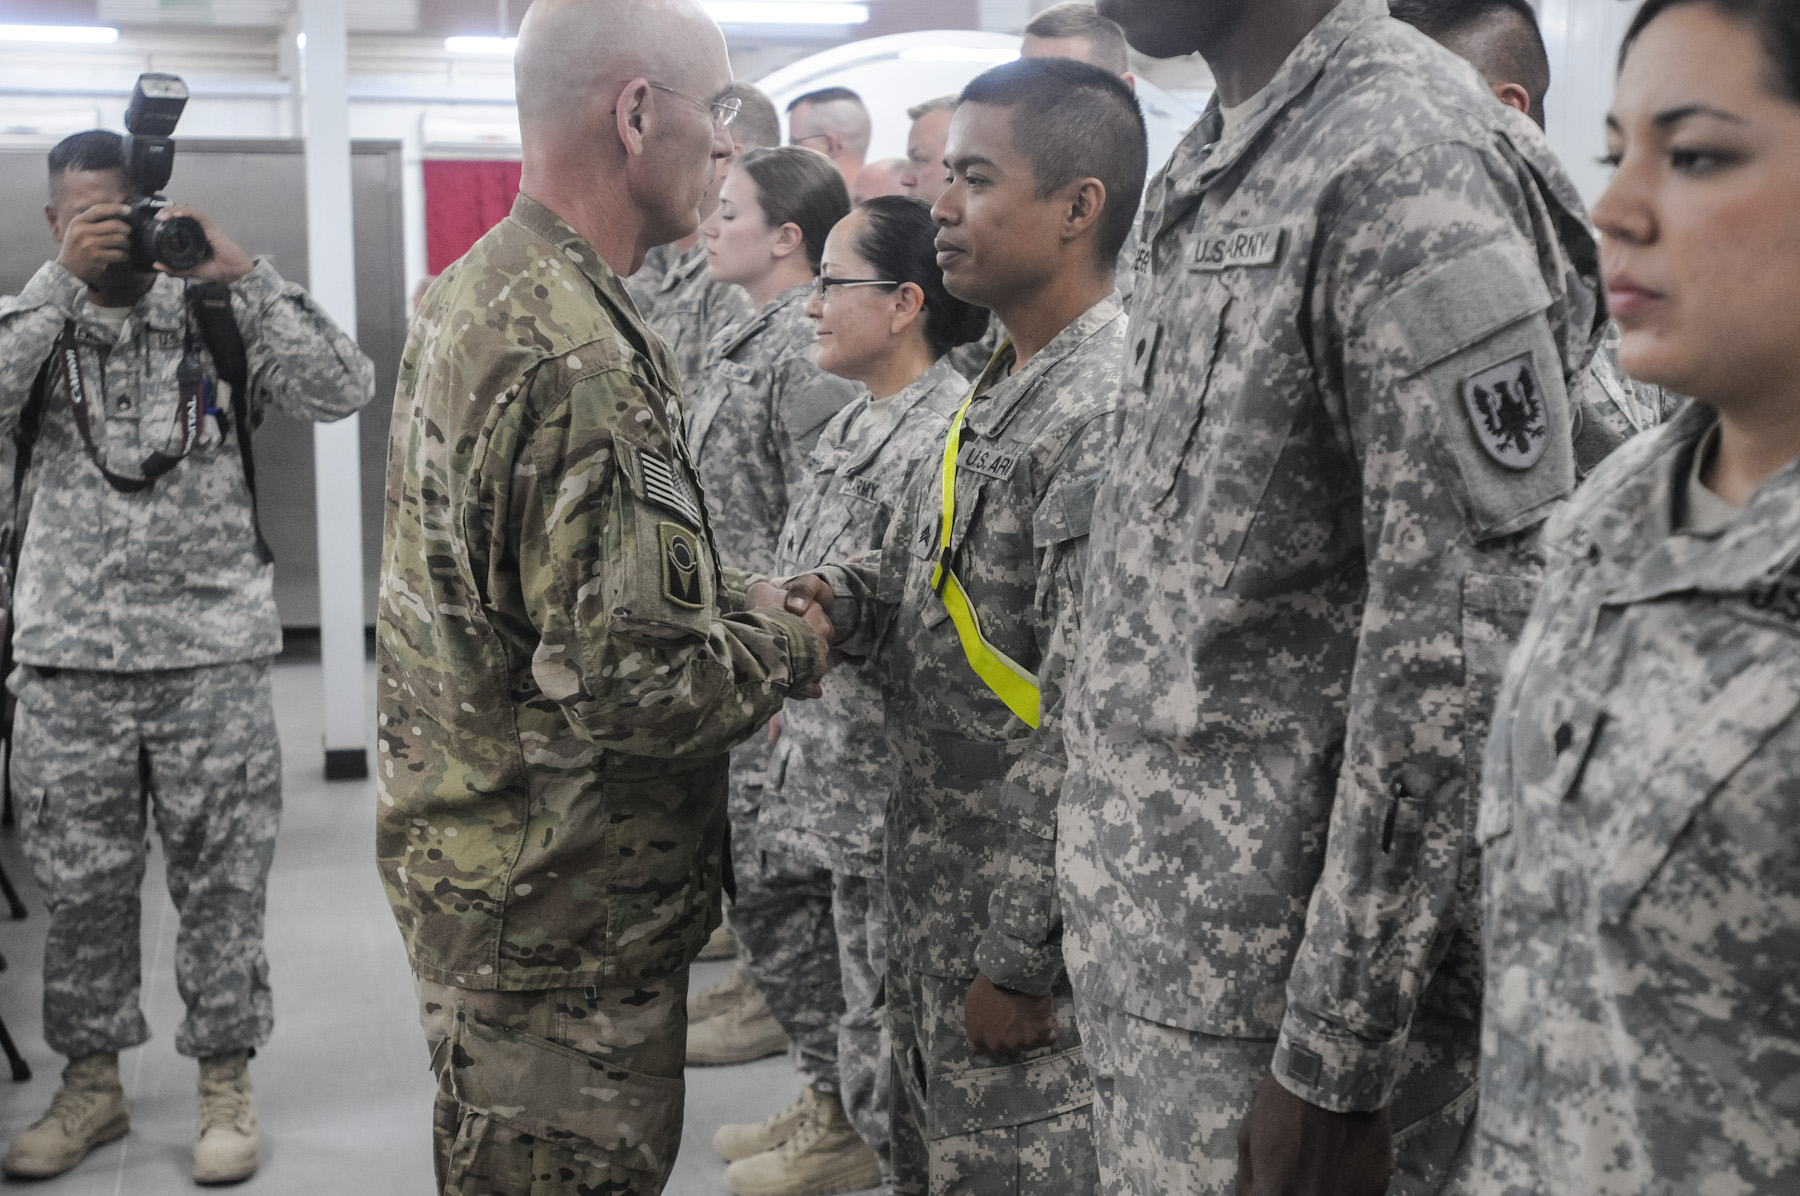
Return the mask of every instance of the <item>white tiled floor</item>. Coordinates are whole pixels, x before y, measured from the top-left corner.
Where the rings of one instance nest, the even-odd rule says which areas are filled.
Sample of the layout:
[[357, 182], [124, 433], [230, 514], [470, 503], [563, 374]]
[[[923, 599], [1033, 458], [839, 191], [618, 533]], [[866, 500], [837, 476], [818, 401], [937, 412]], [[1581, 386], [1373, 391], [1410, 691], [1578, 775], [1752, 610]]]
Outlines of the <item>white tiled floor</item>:
[[[428, 1196], [432, 1191], [428, 1116], [433, 1086], [413, 1009], [409, 971], [373, 865], [373, 784], [323, 782], [317, 665], [286, 663], [275, 670], [276, 700], [285, 764], [285, 814], [271, 883], [267, 935], [278, 1021], [273, 1039], [252, 1064], [263, 1128], [263, 1165], [239, 1190], [264, 1196]], [[97, 1152], [71, 1173], [33, 1188], [60, 1196], [150, 1196], [195, 1191], [189, 1177], [195, 1103], [193, 1062], [175, 1055], [172, 1038], [181, 1012], [170, 963], [176, 921], [155, 859], [144, 888], [145, 1009], [155, 1035], [150, 1043], [125, 1055], [121, 1066], [134, 1113], [131, 1135]], [[7, 1140], [36, 1117], [55, 1089], [62, 1062], [41, 1041], [39, 1001], [44, 919], [15, 832], [0, 835], [0, 858], [33, 912], [21, 923], [0, 919], [0, 948], [10, 966], [0, 977], [0, 1012], [35, 1072], [31, 1082], [12, 1085], [0, 1069], [0, 1136]], [[777, 1058], [742, 1067], [689, 1071], [686, 1133], [669, 1196], [724, 1196], [723, 1164], [710, 1150], [711, 1134], [723, 1122], [759, 1120], [791, 1101], [800, 1089], [787, 1060]], [[722, 979], [727, 964], [697, 967], [697, 987]]]

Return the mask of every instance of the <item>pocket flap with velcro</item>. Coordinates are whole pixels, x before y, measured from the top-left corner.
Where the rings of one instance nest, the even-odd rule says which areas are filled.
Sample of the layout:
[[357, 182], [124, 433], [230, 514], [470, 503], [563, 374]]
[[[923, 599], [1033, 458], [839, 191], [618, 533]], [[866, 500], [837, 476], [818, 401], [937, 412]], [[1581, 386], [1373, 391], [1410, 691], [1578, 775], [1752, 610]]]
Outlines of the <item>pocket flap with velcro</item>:
[[1596, 899], [1602, 919], [1611, 924], [1623, 920], [1699, 810], [1800, 706], [1800, 662], [1794, 653], [1784, 651], [1743, 671], [1701, 711], [1690, 730], [1653, 769], [1642, 800], [1630, 802], [1598, 845], [1597, 857], [1604, 862]]
[[1015, 1064], [934, 1076], [929, 1093], [928, 1134], [934, 1140], [1043, 1121], [1092, 1103], [1093, 1090], [1082, 1047], [1077, 1046], [1053, 1055]]
[[1087, 536], [1090, 530], [1100, 475], [1095, 473], [1074, 480], [1053, 490], [1039, 505], [1033, 515], [1033, 546], [1040, 548]]
[[543, 1139], [598, 1166], [617, 1166], [667, 1175], [680, 1143], [685, 1084], [683, 1079], [651, 1076], [613, 1065], [557, 1043], [500, 1026], [466, 1010], [458, 1011], [451, 1058], [451, 1080], [457, 1103], [515, 1131]]

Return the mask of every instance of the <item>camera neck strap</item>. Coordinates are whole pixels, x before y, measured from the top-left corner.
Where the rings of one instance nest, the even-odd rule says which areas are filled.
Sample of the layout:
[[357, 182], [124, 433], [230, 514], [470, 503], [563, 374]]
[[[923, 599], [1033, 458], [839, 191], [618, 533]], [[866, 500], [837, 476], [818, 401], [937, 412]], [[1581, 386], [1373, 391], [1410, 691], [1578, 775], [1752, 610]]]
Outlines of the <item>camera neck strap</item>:
[[104, 397], [90, 388], [82, 361], [74, 319], [66, 320], [54, 350], [57, 371], [65, 383], [75, 424], [91, 460], [114, 490], [129, 494], [147, 489], [192, 453], [199, 441], [205, 410], [205, 378], [190, 350], [185, 352], [178, 374], [181, 401], [177, 415], [181, 438], [179, 452], [172, 454], [159, 450], [150, 454], [141, 465], [141, 477], [114, 472], [105, 464], [92, 433], [92, 406]]

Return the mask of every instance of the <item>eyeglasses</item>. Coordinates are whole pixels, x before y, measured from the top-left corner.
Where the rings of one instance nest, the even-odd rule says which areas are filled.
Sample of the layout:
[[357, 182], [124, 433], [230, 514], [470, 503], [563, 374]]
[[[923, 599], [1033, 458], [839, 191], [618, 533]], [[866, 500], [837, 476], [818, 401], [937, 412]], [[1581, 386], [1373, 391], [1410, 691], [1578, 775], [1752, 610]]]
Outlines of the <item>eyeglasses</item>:
[[707, 109], [712, 119], [720, 129], [728, 128], [741, 112], [743, 100], [735, 97], [722, 101], [709, 100], [659, 83], [651, 82], [650, 87], [696, 103]]
[[813, 140], [822, 140], [829, 144], [835, 140], [834, 135], [827, 133], [822, 133], [796, 137], [789, 137], [788, 146], [802, 146], [807, 142]]
[[815, 277], [812, 288], [814, 296], [823, 301], [828, 299], [830, 291], [834, 288], [872, 286], [897, 287], [905, 284], [898, 281], [873, 279], [844, 279], [832, 278], [821, 274]]

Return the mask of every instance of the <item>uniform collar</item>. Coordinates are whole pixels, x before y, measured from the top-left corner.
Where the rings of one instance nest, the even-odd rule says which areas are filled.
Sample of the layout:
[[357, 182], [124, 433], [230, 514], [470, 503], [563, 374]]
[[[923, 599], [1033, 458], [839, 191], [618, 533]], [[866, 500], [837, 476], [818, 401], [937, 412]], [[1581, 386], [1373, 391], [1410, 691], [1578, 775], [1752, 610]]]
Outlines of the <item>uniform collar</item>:
[[[655, 363], [658, 359], [648, 346], [660, 343], [654, 338], [619, 277], [585, 238], [543, 204], [521, 193], [516, 198], [509, 218], [558, 249], [589, 281], [600, 298], [614, 310], [631, 339], [644, 348], [643, 357]], [[671, 378], [664, 380], [672, 390], [677, 389]]]
[[1676, 534], [1673, 529], [1674, 493], [1686, 484], [1690, 455], [1718, 418], [1706, 404], [1690, 402], [1665, 427], [1647, 435], [1657, 437], [1650, 460], [1597, 502], [1573, 517], [1603, 555], [1618, 564], [1622, 574], [1608, 597], [1609, 604], [1636, 603], [1675, 593], [1739, 594], [1764, 590], [1793, 569], [1800, 558], [1800, 462], [1792, 462], [1763, 482], [1730, 526], [1713, 535]]
[[965, 420], [965, 426], [975, 434], [985, 436], [997, 435], [1046, 373], [1082, 347], [1122, 314], [1116, 292], [1109, 294], [1068, 325], [1018, 372], [1009, 376], [1005, 373], [1016, 357], [1009, 337], [975, 385], [977, 396]]
[[[131, 310], [127, 318], [127, 327], [134, 323], [143, 328], [166, 333], [180, 333], [188, 326], [185, 305], [186, 283], [159, 273], [152, 286]], [[112, 347], [111, 330], [107, 328], [105, 337], [85, 335], [89, 330], [104, 327], [86, 315], [88, 306], [84, 292], [77, 310], [77, 323], [82, 341]]]
[[688, 282], [706, 268], [707, 251], [704, 242], [700, 242], [672, 262], [664, 274], [658, 289], [658, 293], [668, 292]]
[[[946, 416], [954, 413], [955, 407], [966, 396], [967, 386], [946, 358], [940, 358], [926, 372], [889, 400], [891, 404], [889, 421], [884, 435], [861, 448], [840, 470], [846, 474], [856, 474], [869, 466], [908, 420], [913, 410], [940, 394], [947, 397], [938, 405]], [[855, 421], [850, 419], [843, 425], [846, 432]], [[865, 395], [863, 403], [870, 402]]]
[[1175, 150], [1164, 178], [1160, 225], [1153, 231], [1152, 240], [1186, 212], [1179, 200], [1197, 196], [1211, 179], [1235, 164], [1275, 118], [1288, 108], [1322, 76], [1343, 45], [1358, 29], [1372, 21], [1389, 19], [1386, 0], [1342, 0], [1297, 46], [1268, 85], [1253, 99], [1251, 111], [1225, 137], [1218, 96], [1214, 95], [1204, 113]]
[[811, 282], [791, 287], [781, 293], [761, 310], [745, 320], [730, 326], [726, 339], [720, 349], [720, 355], [728, 355], [771, 325], [777, 317], [796, 304], [804, 304], [812, 286]]

